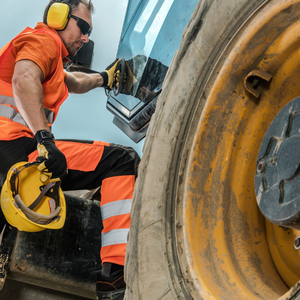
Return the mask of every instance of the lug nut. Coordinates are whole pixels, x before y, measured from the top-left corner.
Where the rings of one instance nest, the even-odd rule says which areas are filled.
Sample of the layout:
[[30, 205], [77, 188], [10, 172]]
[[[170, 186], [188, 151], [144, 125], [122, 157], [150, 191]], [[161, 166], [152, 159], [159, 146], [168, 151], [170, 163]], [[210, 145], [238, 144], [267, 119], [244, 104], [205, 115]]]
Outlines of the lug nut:
[[266, 162], [259, 162], [257, 166], [257, 172], [259, 173], [263, 173], [265, 171], [266, 167]]
[[296, 250], [300, 250], [300, 236], [299, 236], [295, 239], [294, 244], [294, 246]]

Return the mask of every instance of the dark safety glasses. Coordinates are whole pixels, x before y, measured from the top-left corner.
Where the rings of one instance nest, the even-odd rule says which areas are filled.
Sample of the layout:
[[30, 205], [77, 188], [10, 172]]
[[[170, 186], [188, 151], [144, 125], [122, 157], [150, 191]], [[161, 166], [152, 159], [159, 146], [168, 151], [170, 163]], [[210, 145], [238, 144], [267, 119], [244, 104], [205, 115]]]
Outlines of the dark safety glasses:
[[77, 25], [80, 29], [83, 35], [89, 34], [88, 35], [89, 37], [91, 33], [91, 29], [89, 24], [84, 20], [76, 16], [72, 15], [69, 17], [71, 17], [77, 21]]

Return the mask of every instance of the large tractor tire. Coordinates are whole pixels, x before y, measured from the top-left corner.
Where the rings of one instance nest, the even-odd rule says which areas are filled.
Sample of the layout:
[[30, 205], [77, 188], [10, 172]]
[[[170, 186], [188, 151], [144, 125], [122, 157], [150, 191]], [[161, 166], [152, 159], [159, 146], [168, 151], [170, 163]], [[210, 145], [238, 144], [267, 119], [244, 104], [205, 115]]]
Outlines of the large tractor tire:
[[126, 300], [209, 299], [298, 299], [298, 281], [300, 277], [300, 250], [295, 250], [294, 241], [300, 234], [297, 230], [280, 228], [265, 219], [257, 204], [254, 184], [257, 156], [264, 136], [273, 119], [284, 106], [300, 94], [300, 0], [200, 0], [184, 33], [181, 45], [173, 60], [164, 83], [163, 89], [148, 131], [134, 196], [131, 225], [126, 256], [125, 278], [127, 285], [125, 296]]

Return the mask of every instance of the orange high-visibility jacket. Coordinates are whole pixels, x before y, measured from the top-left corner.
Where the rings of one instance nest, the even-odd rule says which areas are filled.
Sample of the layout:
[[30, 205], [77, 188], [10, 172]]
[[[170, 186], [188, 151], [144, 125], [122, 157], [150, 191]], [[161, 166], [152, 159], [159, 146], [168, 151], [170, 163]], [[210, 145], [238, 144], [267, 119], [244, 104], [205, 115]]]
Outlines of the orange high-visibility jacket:
[[[0, 50], [0, 68], [4, 58], [14, 59], [15, 55], [12, 43], [20, 37], [37, 33], [50, 35], [56, 41], [59, 58], [56, 60], [57, 64], [55, 70], [51, 78], [42, 84], [44, 98], [43, 102], [45, 113], [49, 126], [51, 126], [55, 119], [60, 106], [64, 102], [68, 96], [68, 89], [64, 82], [63, 57], [62, 52], [64, 49], [64, 55], [67, 52], [63, 43], [58, 34], [42, 23], [39, 23], [38, 29], [32, 29], [28, 27]], [[33, 137], [33, 134], [20, 114], [16, 106], [13, 93], [12, 84], [4, 81], [0, 79], [0, 140], [10, 140], [25, 136], [29, 137]], [[44, 49], [36, 49], [41, 53]]]
[[[20, 38], [28, 36], [26, 41], [31, 39], [30, 35], [35, 35], [42, 39], [45, 34], [49, 36], [56, 42], [51, 45], [56, 45], [58, 57], [55, 57], [56, 66], [51, 67], [51, 77], [49, 78], [48, 74], [43, 74], [48, 77], [42, 85], [43, 91], [43, 103], [46, 117], [48, 121], [48, 126], [52, 125], [56, 117], [61, 104], [65, 101], [68, 96], [68, 90], [64, 80], [66, 75], [63, 66], [63, 61], [68, 54], [67, 50], [64, 45], [57, 32], [46, 25], [42, 23], [38, 23], [34, 30], [28, 27], [0, 50], [0, 72], [4, 69], [9, 74], [13, 74], [13, 69], [17, 54], [12, 43]], [[0, 74], [0, 140], [11, 140], [23, 137], [34, 137], [32, 132], [22, 117], [17, 108], [15, 103], [11, 81], [11, 75], [7, 76]], [[104, 145], [110, 145], [107, 143], [101, 143], [100, 147], [97, 141], [93, 145], [87, 144], [82, 144], [56, 141], [56, 145], [66, 156], [68, 168], [81, 170], [86, 172], [93, 171], [98, 164], [102, 156]], [[29, 161], [35, 160], [37, 156], [37, 150], [29, 155]], [[34, 50], [38, 55], [42, 55], [43, 49], [37, 49], [35, 44]], [[48, 64], [51, 64], [51, 59], [45, 58]], [[13, 60], [12, 63], [7, 64], [7, 59]], [[29, 54], [25, 54], [24, 59], [28, 59]], [[1, 78], [6, 78], [6, 80], [1, 80]], [[7, 65], [11, 67], [2, 67]], [[85, 154], [90, 152], [90, 155]], [[48, 36], [46, 40], [49, 40]]]

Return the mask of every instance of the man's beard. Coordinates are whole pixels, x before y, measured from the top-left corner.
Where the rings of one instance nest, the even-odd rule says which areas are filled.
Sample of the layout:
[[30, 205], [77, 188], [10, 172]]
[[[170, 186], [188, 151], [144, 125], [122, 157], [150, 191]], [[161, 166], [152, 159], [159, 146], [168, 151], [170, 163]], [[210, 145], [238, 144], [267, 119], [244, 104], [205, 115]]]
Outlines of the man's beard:
[[72, 47], [68, 47], [67, 49], [70, 56], [75, 56], [77, 54], [78, 50], [73, 47], [71, 48]]
[[76, 44], [75, 43], [70, 45], [67, 45], [65, 42], [64, 44], [69, 54], [69, 56], [73, 57], [74, 56], [77, 54], [78, 50], [74, 48], [76, 47], [72, 45]]

